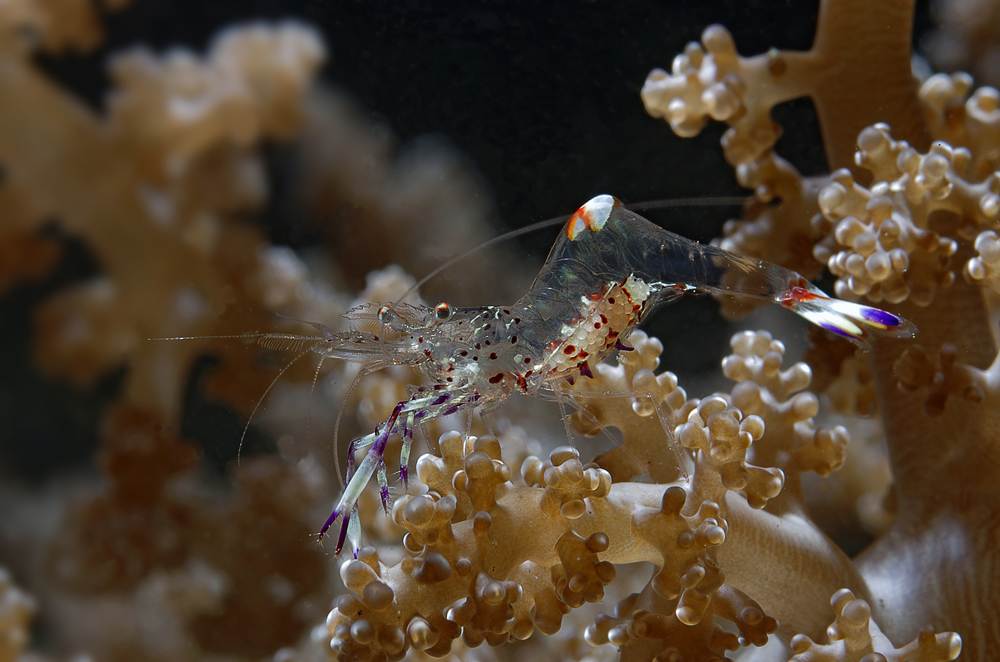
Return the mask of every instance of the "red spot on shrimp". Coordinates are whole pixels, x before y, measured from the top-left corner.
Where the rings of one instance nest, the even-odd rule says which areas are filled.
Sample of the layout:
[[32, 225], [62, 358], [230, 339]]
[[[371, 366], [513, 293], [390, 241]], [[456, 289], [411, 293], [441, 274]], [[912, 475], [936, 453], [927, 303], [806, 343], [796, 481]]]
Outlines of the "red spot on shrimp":
[[778, 302], [783, 306], [787, 308], [792, 308], [794, 304], [815, 299], [819, 297], [806, 289], [807, 282], [803, 279], [799, 279], [791, 284], [778, 298]]
[[489, 358], [492, 360], [496, 360], [497, 359], [497, 355], [494, 351], [494, 353], [491, 353]]
[[526, 365], [531, 363], [531, 357], [525, 357], [523, 360], [523, 361]]
[[575, 353], [576, 349], [574, 345], [568, 345], [564, 348], [563, 352], [564, 354], [569, 355]]
[[488, 381], [493, 384], [497, 384], [501, 382], [505, 377], [504, 373], [498, 373], [492, 377], [490, 377]]

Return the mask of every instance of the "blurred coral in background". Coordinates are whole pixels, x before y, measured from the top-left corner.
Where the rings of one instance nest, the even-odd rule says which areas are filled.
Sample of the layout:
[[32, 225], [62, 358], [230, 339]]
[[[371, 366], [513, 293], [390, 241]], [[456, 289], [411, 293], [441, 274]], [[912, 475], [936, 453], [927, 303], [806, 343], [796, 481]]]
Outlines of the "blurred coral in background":
[[[829, 0], [796, 15], [762, 1], [732, 11], [708, 2], [687, 14], [593, 6], [579, 24], [554, 9], [538, 15], [519, 9], [289, 5], [11, 0], [0, 3], [0, 320], [4, 374], [0, 396], [0, 660], [106, 660], [543, 659], [622, 659], [921, 660], [988, 659], [997, 656], [997, 458], [1000, 93], [962, 73], [932, 75], [912, 61], [913, 3]], [[780, 315], [721, 300], [722, 313], [770, 330], [731, 333], [711, 301], [680, 305], [633, 337], [634, 356], [576, 384], [565, 427], [558, 409], [522, 398], [473, 423], [425, 426], [426, 450], [386, 518], [373, 492], [360, 503], [368, 546], [355, 559], [337, 560], [314, 537], [341, 485], [330, 433], [358, 366], [293, 362], [239, 335], [263, 331], [309, 333], [299, 319], [331, 325], [356, 302], [392, 300], [445, 259], [500, 233], [499, 216], [522, 224], [570, 210], [597, 192], [641, 199], [731, 193], [752, 190], [741, 217], [725, 223], [719, 244], [819, 277], [828, 268], [836, 295], [889, 307], [918, 324], [916, 340], [879, 342], [868, 355], [816, 331], [799, 361], [801, 329]], [[538, 262], [507, 243], [458, 265], [427, 290], [460, 305], [510, 302], [526, 287]], [[967, 18], [988, 9], [953, 1], [935, 6], [943, 25], [925, 38], [934, 66], [966, 66], [986, 78], [999, 44]], [[415, 382], [412, 370], [399, 365], [364, 379], [344, 405], [341, 441], [370, 431]], [[692, 210], [670, 229], [708, 241], [714, 231]]]

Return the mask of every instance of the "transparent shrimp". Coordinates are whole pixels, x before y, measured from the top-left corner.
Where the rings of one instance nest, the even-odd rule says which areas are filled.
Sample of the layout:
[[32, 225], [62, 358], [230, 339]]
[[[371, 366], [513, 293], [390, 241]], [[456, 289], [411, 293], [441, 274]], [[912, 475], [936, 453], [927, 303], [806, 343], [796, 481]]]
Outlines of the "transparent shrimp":
[[[459, 411], [498, 405], [514, 393], [550, 397], [565, 383], [593, 375], [593, 367], [614, 352], [632, 350], [625, 342], [632, 330], [661, 305], [684, 294], [717, 293], [748, 297], [780, 304], [815, 324], [864, 346], [873, 335], [907, 338], [916, 332], [912, 323], [880, 309], [830, 298], [796, 272], [762, 261], [695, 242], [666, 231], [627, 209], [611, 196], [601, 195], [589, 201], [570, 217], [529, 291], [512, 306], [456, 308], [444, 302], [433, 308], [403, 304], [383, 305], [378, 310], [379, 332], [336, 333], [328, 330], [312, 349], [321, 356], [366, 362], [364, 373], [392, 364], [410, 364], [427, 376], [427, 385], [416, 388], [409, 399], [398, 403], [387, 420], [349, 446], [347, 486], [319, 533], [320, 540], [338, 519], [343, 520], [335, 552], [340, 553], [349, 534], [354, 551], [358, 550], [360, 533], [355, 508], [362, 490], [374, 475], [378, 480], [383, 507], [388, 510], [389, 494], [384, 452], [391, 436], [401, 436], [400, 477], [406, 485], [410, 447], [415, 426]], [[344, 317], [357, 321], [371, 319], [373, 307], [368, 305], [350, 310]], [[732, 287], [724, 276], [735, 269], [741, 276]], [[355, 451], [368, 449], [359, 466], [354, 464]]]

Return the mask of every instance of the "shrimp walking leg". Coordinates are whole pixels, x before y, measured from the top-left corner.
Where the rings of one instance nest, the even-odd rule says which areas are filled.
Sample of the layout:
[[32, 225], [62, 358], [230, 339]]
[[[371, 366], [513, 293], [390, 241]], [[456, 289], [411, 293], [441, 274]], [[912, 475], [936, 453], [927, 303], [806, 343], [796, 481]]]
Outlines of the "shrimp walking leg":
[[[336, 551], [339, 556], [347, 536], [356, 504], [365, 486], [375, 476], [380, 488], [380, 497], [384, 509], [387, 513], [390, 500], [384, 455], [389, 438], [394, 434], [400, 434], [403, 439], [403, 449], [401, 453], [401, 462], [408, 462], [412, 431], [417, 422], [424, 422], [452, 413], [473, 402], [478, 398], [453, 398], [452, 393], [440, 393], [432, 396], [416, 396], [407, 401], [399, 402], [385, 423], [377, 426], [375, 432], [352, 442], [348, 459], [349, 465], [347, 486], [318, 535], [320, 540], [339, 517], [343, 516], [344, 520]], [[369, 449], [355, 471], [351, 471], [354, 452], [365, 448]]]
[[415, 424], [415, 412], [412, 411], [407, 413], [407, 417], [403, 426], [402, 435], [403, 439], [400, 452], [399, 469], [399, 473], [400, 479], [404, 485], [404, 489], [408, 487], [408, 466], [410, 453], [413, 440], [413, 432]]
[[[332, 524], [343, 514], [344, 520], [336, 551], [338, 555], [342, 549], [357, 500], [374, 473], [381, 467], [380, 483], [385, 479], [383, 457], [386, 444], [395, 426], [396, 419], [406, 403], [402, 401], [395, 406], [392, 414], [383, 426], [377, 428], [375, 433], [362, 438], [356, 446], [360, 448], [371, 446], [352, 478], [351, 477], [343, 494], [318, 535], [320, 540]], [[386, 486], [382, 495], [387, 496], [388, 491]]]

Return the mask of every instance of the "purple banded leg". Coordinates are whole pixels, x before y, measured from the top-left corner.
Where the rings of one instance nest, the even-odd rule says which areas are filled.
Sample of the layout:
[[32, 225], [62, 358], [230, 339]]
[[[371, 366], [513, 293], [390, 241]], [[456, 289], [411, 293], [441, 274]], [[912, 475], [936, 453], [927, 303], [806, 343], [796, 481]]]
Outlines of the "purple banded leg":
[[341, 514], [340, 510], [335, 508], [326, 521], [318, 534], [317, 540], [321, 541], [328, 530], [336, 520]]
[[388, 516], [388, 506], [391, 501], [388, 485], [385, 464], [383, 460], [378, 463], [376, 474], [380, 490], [380, 496], [384, 512]]
[[341, 529], [340, 535], [339, 535], [335, 552], [335, 556], [339, 556], [343, 548], [347, 535], [350, 521], [353, 515], [348, 513], [345, 513]]
[[[325, 534], [335, 521], [339, 517], [343, 514], [343, 519], [335, 551], [335, 556], [339, 556], [343, 548], [352, 522], [356, 517], [356, 512], [348, 513], [342, 513], [340, 509], [335, 509], [328, 518], [318, 535], [318, 541], [322, 541]], [[355, 559], [358, 551], [354, 549]]]
[[371, 459], [375, 466], [374, 468], [380, 488], [380, 495], [384, 511], [388, 515], [388, 505], [390, 501], [384, 458], [384, 451], [399, 414], [402, 410], [406, 403], [400, 402], [396, 406], [381, 432], [376, 428], [376, 438], [363, 463], [367, 463]]

